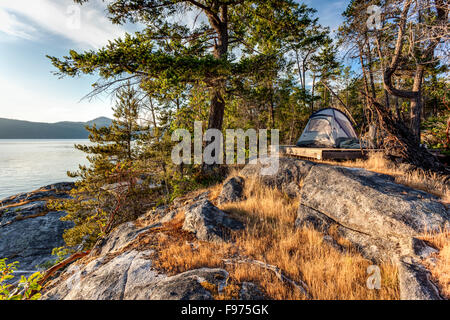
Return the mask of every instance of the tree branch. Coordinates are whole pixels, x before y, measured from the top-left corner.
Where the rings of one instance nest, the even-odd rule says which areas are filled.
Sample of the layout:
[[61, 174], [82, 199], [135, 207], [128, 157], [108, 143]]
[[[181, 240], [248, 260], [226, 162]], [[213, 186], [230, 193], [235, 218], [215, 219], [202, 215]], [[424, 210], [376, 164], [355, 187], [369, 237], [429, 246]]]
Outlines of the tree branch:
[[222, 261], [226, 264], [250, 264], [255, 265], [274, 272], [280, 281], [288, 283], [300, 291], [304, 295], [309, 299], [313, 299], [307, 290], [307, 284], [301, 280], [297, 282], [285, 276], [281, 270], [276, 266], [265, 263], [261, 261], [248, 259], [243, 260], [229, 259], [225, 259]]

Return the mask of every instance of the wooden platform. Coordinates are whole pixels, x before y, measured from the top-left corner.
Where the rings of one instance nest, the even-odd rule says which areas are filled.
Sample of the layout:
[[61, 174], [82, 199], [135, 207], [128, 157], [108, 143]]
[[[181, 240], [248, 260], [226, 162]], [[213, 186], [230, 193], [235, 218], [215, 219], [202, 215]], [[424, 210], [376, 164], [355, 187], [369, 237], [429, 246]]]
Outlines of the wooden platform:
[[351, 160], [363, 158], [363, 150], [359, 149], [344, 149], [322, 148], [311, 148], [292, 146], [280, 146], [280, 154], [281, 156], [285, 155], [320, 160]]

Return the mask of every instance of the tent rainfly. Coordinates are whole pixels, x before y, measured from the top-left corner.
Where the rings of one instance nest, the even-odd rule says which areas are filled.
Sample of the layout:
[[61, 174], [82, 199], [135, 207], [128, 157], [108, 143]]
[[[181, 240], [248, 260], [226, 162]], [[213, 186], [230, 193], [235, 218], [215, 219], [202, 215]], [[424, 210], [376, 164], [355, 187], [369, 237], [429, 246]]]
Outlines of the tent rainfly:
[[359, 148], [359, 142], [356, 134], [349, 119], [345, 114], [338, 110], [333, 108], [326, 108], [318, 111], [310, 116], [308, 123], [299, 140], [296, 146], [303, 147], [338, 148]]

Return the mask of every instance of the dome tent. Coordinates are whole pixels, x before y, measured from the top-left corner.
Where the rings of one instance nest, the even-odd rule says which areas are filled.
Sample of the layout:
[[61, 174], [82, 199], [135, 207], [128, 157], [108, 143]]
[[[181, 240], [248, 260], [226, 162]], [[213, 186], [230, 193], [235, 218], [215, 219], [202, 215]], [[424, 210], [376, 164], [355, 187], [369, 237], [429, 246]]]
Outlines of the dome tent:
[[338, 148], [359, 148], [359, 142], [356, 134], [348, 117], [342, 112], [337, 109], [331, 108], [324, 108], [312, 114], [297, 144], [300, 147], [315, 147]]

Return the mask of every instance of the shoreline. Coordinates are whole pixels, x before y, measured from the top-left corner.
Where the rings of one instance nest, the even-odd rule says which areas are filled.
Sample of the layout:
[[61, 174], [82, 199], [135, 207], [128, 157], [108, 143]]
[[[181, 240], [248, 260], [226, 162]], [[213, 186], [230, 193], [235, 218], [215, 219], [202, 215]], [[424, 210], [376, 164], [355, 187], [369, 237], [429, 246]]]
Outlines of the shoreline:
[[9, 204], [17, 203], [22, 200], [29, 199], [30, 201], [36, 199], [41, 195], [46, 192], [51, 193], [66, 192], [71, 190], [75, 186], [75, 182], [67, 181], [57, 182], [42, 186], [31, 191], [26, 192], [21, 192], [13, 194], [13, 195], [0, 198], [0, 216], [2, 207], [6, 206]]
[[69, 192], [76, 186], [73, 182], [59, 182], [44, 186], [32, 191], [17, 194], [0, 200], [0, 229], [1, 233], [0, 242], [0, 259], [6, 258], [8, 263], [18, 262], [18, 268], [14, 273], [17, 275], [23, 275], [27, 276], [35, 272], [46, 268], [44, 266], [55, 259], [52, 253], [53, 249], [64, 245], [63, 234], [65, 230], [73, 226], [72, 222], [61, 221], [60, 219], [67, 214], [63, 211], [52, 211], [47, 208], [47, 204], [50, 199], [66, 199], [70, 198]]

